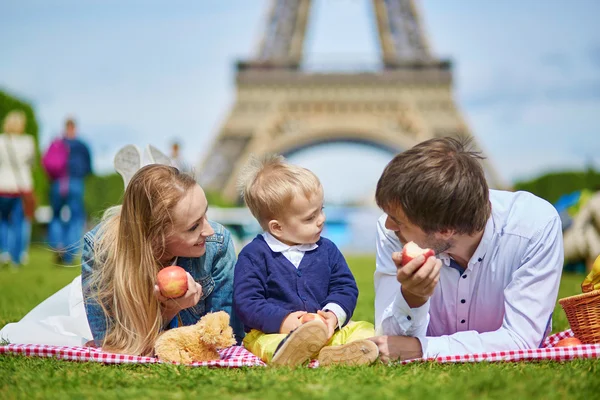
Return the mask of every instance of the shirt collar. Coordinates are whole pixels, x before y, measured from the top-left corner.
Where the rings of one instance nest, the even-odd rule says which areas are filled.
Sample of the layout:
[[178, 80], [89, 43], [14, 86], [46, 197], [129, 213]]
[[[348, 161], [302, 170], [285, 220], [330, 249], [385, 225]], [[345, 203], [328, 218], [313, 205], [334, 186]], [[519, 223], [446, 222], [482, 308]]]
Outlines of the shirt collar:
[[[469, 261], [467, 267], [468, 268], [474, 265], [483, 261], [487, 252], [493, 237], [494, 231], [494, 227], [493, 214], [489, 217], [484, 230], [484, 232], [480, 242], [473, 255]], [[435, 256], [442, 261], [444, 266], [450, 266], [450, 256], [446, 253], [442, 253]]]
[[262, 236], [269, 247], [273, 252], [283, 252], [295, 249], [304, 252], [314, 250], [319, 246], [316, 243], [302, 244], [290, 246], [280, 241], [268, 232], [263, 232]]

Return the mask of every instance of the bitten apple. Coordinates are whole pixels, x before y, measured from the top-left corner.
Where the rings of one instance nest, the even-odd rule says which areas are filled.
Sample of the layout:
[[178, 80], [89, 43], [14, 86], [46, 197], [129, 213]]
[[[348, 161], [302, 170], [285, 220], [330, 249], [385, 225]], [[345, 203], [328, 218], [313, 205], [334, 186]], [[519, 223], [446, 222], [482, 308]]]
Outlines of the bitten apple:
[[404, 245], [403, 250], [402, 248], [401, 266], [405, 265], [412, 260], [422, 254], [424, 255], [424, 260], [426, 260], [430, 257], [435, 255], [435, 252], [431, 249], [427, 248], [423, 249], [413, 242], [411, 241]]
[[168, 298], [177, 298], [183, 296], [186, 292], [188, 288], [188, 280], [186, 271], [182, 268], [178, 266], [169, 266], [160, 270], [157, 276], [157, 284], [162, 295]]
[[303, 324], [310, 321], [315, 320], [315, 319], [320, 320], [325, 323], [326, 323], [325, 319], [320, 315], [316, 313], [307, 313], [302, 316], [300, 321]]
[[554, 345], [554, 347], [565, 347], [582, 345], [583, 344], [578, 338], [574, 337], [570, 337], [561, 340]]

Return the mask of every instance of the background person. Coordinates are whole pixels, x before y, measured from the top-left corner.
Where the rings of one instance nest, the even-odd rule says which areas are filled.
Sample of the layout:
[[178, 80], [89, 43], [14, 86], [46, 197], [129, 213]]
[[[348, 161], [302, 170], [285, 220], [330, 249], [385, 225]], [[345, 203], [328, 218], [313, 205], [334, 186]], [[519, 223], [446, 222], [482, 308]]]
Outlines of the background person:
[[[84, 182], [85, 177], [92, 172], [90, 151], [86, 143], [79, 138], [74, 119], [70, 118], [65, 121], [65, 129], [61, 138], [56, 139], [59, 143], [51, 144], [44, 157], [50, 156], [49, 152], [59, 149], [65, 148], [68, 155], [64, 172], [58, 176], [51, 176], [50, 197], [50, 203], [53, 215], [48, 228], [48, 238], [51, 248], [57, 252], [57, 262], [71, 264], [74, 260], [75, 255], [79, 252], [81, 239], [85, 225], [86, 219], [84, 203], [84, 193], [85, 189]], [[62, 213], [65, 205], [68, 209], [68, 218]], [[61, 153], [55, 157], [65, 157]]]
[[0, 251], [4, 260], [11, 262], [15, 267], [26, 263], [31, 223], [35, 209], [35, 199], [33, 193], [32, 166], [35, 158], [35, 145], [33, 137], [24, 133], [26, 122], [25, 113], [19, 110], [15, 110], [8, 113], [3, 122], [3, 131], [0, 135]]

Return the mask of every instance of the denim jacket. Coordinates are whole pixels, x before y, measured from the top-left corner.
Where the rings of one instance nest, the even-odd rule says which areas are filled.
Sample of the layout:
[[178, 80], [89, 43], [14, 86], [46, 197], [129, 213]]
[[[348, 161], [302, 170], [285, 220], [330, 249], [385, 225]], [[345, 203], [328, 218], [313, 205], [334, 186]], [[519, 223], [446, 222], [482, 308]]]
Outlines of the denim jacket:
[[[202, 287], [202, 295], [198, 303], [194, 306], [180, 311], [170, 323], [167, 329], [181, 325], [193, 325], [208, 312], [225, 311], [230, 315], [230, 323], [239, 344], [244, 335], [243, 326], [232, 308], [234, 270], [236, 256], [230, 233], [221, 224], [210, 222], [215, 233], [206, 239], [206, 251], [204, 255], [198, 258], [190, 258], [180, 257], [177, 264], [186, 270]], [[101, 346], [107, 330], [107, 322], [110, 323], [110, 317], [105, 316], [103, 310], [92, 295], [89, 282], [94, 266], [94, 256], [93, 252], [94, 242], [98, 227], [98, 225], [84, 236], [84, 245], [82, 257], [82, 280], [83, 294], [88, 322], [96, 345]]]

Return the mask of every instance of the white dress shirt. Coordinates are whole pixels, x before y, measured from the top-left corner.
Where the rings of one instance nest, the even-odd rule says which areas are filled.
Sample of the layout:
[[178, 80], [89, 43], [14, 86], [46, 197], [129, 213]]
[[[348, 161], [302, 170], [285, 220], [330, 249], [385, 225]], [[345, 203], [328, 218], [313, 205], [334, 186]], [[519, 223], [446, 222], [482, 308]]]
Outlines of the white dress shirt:
[[378, 220], [375, 282], [375, 322], [377, 335], [397, 335], [418, 337], [421, 343], [424, 357], [454, 355], [539, 347], [551, 329], [551, 317], [556, 303], [563, 264], [563, 249], [561, 221], [554, 207], [546, 201], [526, 192], [509, 192], [490, 190], [492, 213], [486, 225], [482, 239], [464, 271], [445, 253], [436, 256], [443, 262], [439, 281], [432, 296], [423, 306], [411, 309], [401, 294], [400, 285], [396, 278], [396, 267], [391, 258], [393, 252], [401, 251], [401, 244], [394, 232], [385, 228], [386, 214]]
[[[283, 254], [297, 270], [305, 253], [305, 252], [313, 250], [319, 246], [316, 243], [302, 244], [290, 246], [280, 241], [268, 232], [263, 232], [262, 235], [270, 249], [274, 252], [279, 252]], [[331, 311], [335, 314], [338, 320], [338, 327], [341, 329], [346, 320], [347, 315], [341, 306], [335, 303], [329, 303], [322, 309]]]

